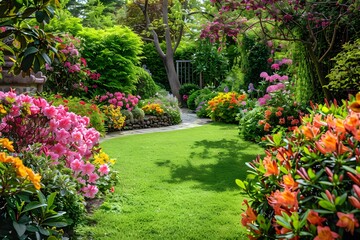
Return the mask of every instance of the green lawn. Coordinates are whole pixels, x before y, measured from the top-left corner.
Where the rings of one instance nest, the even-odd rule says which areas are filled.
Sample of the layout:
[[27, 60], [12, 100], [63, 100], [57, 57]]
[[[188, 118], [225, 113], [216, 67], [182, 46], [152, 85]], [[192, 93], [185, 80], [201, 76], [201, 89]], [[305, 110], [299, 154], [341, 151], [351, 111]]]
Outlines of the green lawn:
[[90, 218], [87, 224], [78, 228], [79, 239], [228, 239], [246, 239], [246, 234], [240, 223], [243, 196], [239, 193], [239, 189], [235, 182], [236, 178], [244, 179], [246, 172], [245, 162], [251, 160], [263, 150], [256, 145], [239, 140], [237, 126], [220, 124], [209, 124], [204, 126], [189, 129], [167, 132], [125, 136], [105, 141], [101, 144], [106, 153], [118, 160], [115, 167], [119, 172], [120, 182], [115, 192]]

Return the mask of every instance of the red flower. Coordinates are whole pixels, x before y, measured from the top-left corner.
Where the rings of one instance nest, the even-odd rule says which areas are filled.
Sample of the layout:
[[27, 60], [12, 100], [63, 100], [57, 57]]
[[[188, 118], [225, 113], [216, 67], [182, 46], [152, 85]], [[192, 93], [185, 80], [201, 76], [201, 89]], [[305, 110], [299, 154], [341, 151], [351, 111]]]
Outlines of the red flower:
[[83, 101], [80, 101], [78, 102], [82, 105], [83, 105], [87, 104]]
[[268, 123], [267, 122], [264, 126], [264, 131], [270, 131], [271, 125]]
[[279, 124], [281, 124], [281, 125], [285, 124], [285, 118], [280, 118], [279, 120]]
[[245, 227], [249, 224], [253, 223], [257, 218], [256, 212], [250, 207], [247, 201], [248, 200], [244, 200], [244, 204], [248, 205], [247, 206], [247, 208], [245, 212], [241, 214], [242, 218], [241, 222], [244, 227], [245, 225]]
[[278, 111], [274, 114], [278, 117], [282, 116], [282, 112], [280, 111]]

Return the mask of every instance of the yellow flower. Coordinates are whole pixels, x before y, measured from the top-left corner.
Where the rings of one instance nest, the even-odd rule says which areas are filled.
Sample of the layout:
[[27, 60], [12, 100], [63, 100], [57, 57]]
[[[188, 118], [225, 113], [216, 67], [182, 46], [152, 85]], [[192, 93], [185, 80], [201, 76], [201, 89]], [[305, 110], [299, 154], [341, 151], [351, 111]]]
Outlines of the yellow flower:
[[6, 138], [1, 138], [0, 140], [0, 144], [5, 148], [12, 152], [14, 152], [15, 151], [13, 145], [12, 146], [13, 142], [12, 141], [8, 141], [10, 140]]
[[2, 114], [6, 114], [7, 113], [3, 105], [4, 104], [0, 104], [0, 113]]

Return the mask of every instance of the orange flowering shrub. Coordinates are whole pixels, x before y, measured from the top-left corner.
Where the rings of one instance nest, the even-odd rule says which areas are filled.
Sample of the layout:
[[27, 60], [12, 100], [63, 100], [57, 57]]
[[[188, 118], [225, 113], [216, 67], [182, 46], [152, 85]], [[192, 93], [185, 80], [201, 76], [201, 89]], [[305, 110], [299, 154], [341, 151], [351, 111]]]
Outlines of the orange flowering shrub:
[[246, 94], [241, 94], [234, 92], [220, 92], [217, 96], [208, 101], [208, 110], [210, 110], [210, 116], [213, 121], [225, 122], [229, 123], [236, 122], [237, 115], [239, 114], [241, 109], [243, 109], [246, 104]]
[[145, 114], [150, 115], [152, 115], [159, 116], [164, 114], [164, 110], [163, 109], [160, 105], [161, 104], [155, 103], [149, 103], [142, 107], [142, 111], [143, 110]]
[[0, 186], [1, 188], [0, 197], [18, 194], [19, 192], [30, 188], [39, 190], [41, 187], [40, 183], [41, 177], [39, 174], [35, 174], [31, 168], [24, 166], [23, 162], [19, 157], [15, 157], [8, 154], [7, 151], [14, 152], [14, 148], [12, 143], [9, 139], [5, 138], [0, 138], [0, 146], [1, 150], [0, 155], [0, 173], [2, 177], [0, 179]]
[[249, 202], [245, 201], [246, 209], [242, 216], [242, 224], [247, 228], [252, 239], [315, 239], [319, 240], [340, 239], [360, 239], [360, 107], [360, 94], [358, 94], [356, 100], [349, 105], [337, 106], [337, 104], [321, 106], [315, 106], [311, 114], [303, 118], [300, 126], [295, 128], [293, 132], [285, 136], [280, 133], [268, 137], [268, 147], [265, 152], [265, 158], [257, 157], [254, 161], [248, 164], [249, 174], [246, 180], [237, 180], [237, 183], [250, 198]]

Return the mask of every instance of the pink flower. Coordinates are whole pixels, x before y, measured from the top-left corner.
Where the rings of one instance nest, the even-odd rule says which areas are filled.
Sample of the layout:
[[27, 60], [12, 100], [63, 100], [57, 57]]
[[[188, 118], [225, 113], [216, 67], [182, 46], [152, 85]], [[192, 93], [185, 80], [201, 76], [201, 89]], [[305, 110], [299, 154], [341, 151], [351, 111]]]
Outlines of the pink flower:
[[96, 182], [99, 178], [98, 174], [94, 173], [91, 173], [89, 176], [88, 182], [91, 183], [96, 183]]
[[71, 122], [70, 119], [65, 117], [58, 121], [58, 127], [60, 128], [64, 128], [65, 130], [69, 130], [71, 126]]
[[269, 77], [268, 73], [264, 72], [261, 72], [260, 75], [261, 78], [265, 78]]
[[98, 191], [98, 188], [96, 186], [92, 185], [88, 185], [86, 186], [81, 189], [84, 193], [84, 196], [90, 198], [94, 198]]
[[82, 175], [89, 175], [94, 172], [95, 168], [95, 166], [94, 165], [90, 163], [87, 163], [83, 165], [81, 169], [82, 171]]
[[280, 69], [280, 65], [278, 64], [272, 64], [271, 67], [271, 69], [278, 70]]
[[104, 164], [100, 166], [98, 170], [99, 171], [101, 176], [106, 175], [108, 174], [110, 170], [107, 164]]
[[43, 109], [43, 113], [46, 117], [51, 118], [53, 118], [57, 113], [57, 109], [53, 106], [49, 106], [47, 107], [46, 107]]
[[76, 173], [77, 173], [81, 172], [84, 164], [83, 161], [79, 160], [80, 159], [76, 159], [72, 161], [70, 165], [71, 169]]
[[66, 151], [66, 149], [64, 145], [60, 143], [56, 143], [50, 150], [55, 153], [59, 155], [59, 156], [64, 155], [64, 154]]
[[70, 136], [69, 132], [64, 129], [62, 129], [60, 130], [55, 132], [56, 137], [56, 141], [58, 141], [65, 144], [67, 143]]

